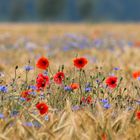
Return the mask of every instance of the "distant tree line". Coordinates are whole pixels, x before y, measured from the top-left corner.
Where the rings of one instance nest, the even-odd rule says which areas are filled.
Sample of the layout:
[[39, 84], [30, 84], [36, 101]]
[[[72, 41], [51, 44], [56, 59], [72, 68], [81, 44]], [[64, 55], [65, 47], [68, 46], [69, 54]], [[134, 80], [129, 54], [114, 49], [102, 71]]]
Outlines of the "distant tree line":
[[37, 3], [38, 11], [41, 17], [45, 19], [53, 19], [58, 17], [56, 16], [69, 16], [67, 17], [71, 20], [75, 20], [90, 18], [92, 16], [94, 3], [95, 0], [37, 0]]
[[139, 21], [140, 19], [140, 0], [0, 0], [0, 20], [3, 21], [7, 20], [14, 21], [34, 21], [32, 20], [39, 21], [43, 21], [50, 20], [55, 21], [59, 20], [70, 21], [78, 21], [87, 20], [94, 21], [107, 20], [105, 21], [111, 20], [115, 20], [128, 21], [132, 20]]

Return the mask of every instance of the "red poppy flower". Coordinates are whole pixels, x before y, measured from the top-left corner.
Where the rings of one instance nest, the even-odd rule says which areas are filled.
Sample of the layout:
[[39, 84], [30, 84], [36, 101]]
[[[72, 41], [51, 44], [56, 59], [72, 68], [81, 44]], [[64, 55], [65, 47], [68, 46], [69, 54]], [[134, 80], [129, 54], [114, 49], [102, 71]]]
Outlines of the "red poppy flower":
[[138, 71], [133, 72], [132, 76], [133, 76], [134, 79], [138, 79], [136, 78], [140, 77], [140, 70]]
[[89, 95], [86, 99], [86, 100], [89, 105], [92, 101], [91, 95], [90, 97]]
[[137, 111], [136, 114], [137, 119], [140, 120], [140, 111]]
[[86, 101], [85, 97], [82, 97], [81, 100], [81, 102], [86, 103]]
[[65, 76], [63, 72], [59, 72], [55, 74], [53, 78], [54, 78], [54, 82], [57, 84], [62, 84], [63, 79], [64, 81]]
[[41, 102], [43, 103], [38, 103], [36, 106], [36, 107], [39, 111], [41, 115], [48, 113], [48, 107], [45, 103]]
[[134, 43], [134, 47], [140, 47], [140, 41], [135, 41]]
[[118, 78], [115, 76], [111, 76], [107, 78], [105, 82], [106, 82], [107, 86], [109, 86], [111, 88], [116, 88], [117, 84], [117, 82]]
[[91, 96], [87, 96], [89, 97], [84, 98], [86, 97], [82, 97], [81, 102], [89, 104], [91, 104], [92, 100]]
[[70, 87], [72, 90], [77, 89], [79, 88], [79, 84], [77, 83], [72, 83], [70, 86]]
[[74, 66], [80, 69], [82, 69], [88, 62], [88, 60], [86, 58], [82, 57], [81, 58], [77, 58], [73, 60], [74, 64]]
[[27, 90], [25, 92], [24, 90], [21, 94], [21, 97], [25, 99], [26, 101], [30, 101], [31, 100], [29, 92], [31, 91]]
[[36, 80], [37, 85], [36, 86], [38, 90], [44, 89], [49, 83], [49, 77], [47, 76], [42, 75], [44, 74], [38, 74], [38, 76]]
[[49, 64], [49, 62], [47, 58], [43, 57], [42, 57], [37, 61], [36, 66], [39, 68], [45, 70], [48, 68]]
[[107, 140], [107, 137], [105, 133], [103, 133], [102, 136], [102, 140]]

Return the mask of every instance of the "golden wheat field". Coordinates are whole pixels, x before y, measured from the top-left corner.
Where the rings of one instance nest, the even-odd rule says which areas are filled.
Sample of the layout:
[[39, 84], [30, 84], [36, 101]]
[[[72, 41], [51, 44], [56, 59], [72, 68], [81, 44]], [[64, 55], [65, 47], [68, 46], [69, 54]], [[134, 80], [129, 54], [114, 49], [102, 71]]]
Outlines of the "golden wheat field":
[[119, 24], [106, 23], [102, 24], [80, 23], [71, 24], [69, 23], [27, 24], [22, 23], [16, 24], [4, 23], [0, 25], [0, 127], [0, 140], [140, 140], [140, 24], [128, 23]]

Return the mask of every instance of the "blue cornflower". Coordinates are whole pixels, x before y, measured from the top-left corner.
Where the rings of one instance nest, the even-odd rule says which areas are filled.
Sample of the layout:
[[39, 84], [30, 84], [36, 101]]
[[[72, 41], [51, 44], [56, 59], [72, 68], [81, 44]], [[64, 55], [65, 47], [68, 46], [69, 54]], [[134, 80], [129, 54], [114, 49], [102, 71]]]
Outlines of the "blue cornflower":
[[96, 78], [96, 83], [97, 83], [101, 82], [97, 79]]
[[98, 39], [95, 39], [94, 42], [93, 42], [96, 47], [100, 47], [102, 44], [102, 40]]
[[91, 87], [87, 87], [86, 89], [85, 87], [85, 92], [88, 92], [92, 90]]
[[22, 124], [25, 126], [32, 127], [33, 126], [32, 122], [26, 122]]
[[129, 111], [134, 110], [133, 107], [128, 107], [127, 110]]
[[131, 47], [135, 44], [132, 42], [128, 42], [128, 46]]
[[140, 105], [140, 100], [136, 100], [136, 103]]
[[112, 47], [110, 47], [109, 50], [113, 52], [114, 51], [116, 50]]
[[113, 69], [116, 71], [120, 70], [120, 68], [116, 67]]
[[85, 49], [83, 48], [87, 47], [83, 44], [79, 44], [79, 48], [81, 49]]
[[44, 71], [43, 75], [46, 76], [48, 76], [48, 71]]
[[47, 114], [45, 117], [46, 122], [47, 121], [49, 120], [49, 116]]
[[32, 84], [29, 88], [33, 90], [36, 90], [37, 88], [37, 87], [33, 85]]
[[140, 81], [140, 77], [138, 77], [139, 82]]
[[81, 108], [77, 105], [76, 105], [72, 107], [72, 110], [75, 111], [79, 110]]
[[33, 67], [28, 65], [24, 67], [24, 70], [28, 71], [33, 70]]
[[0, 86], [0, 92], [7, 93], [8, 92], [8, 88], [5, 86]]
[[0, 119], [3, 119], [4, 118], [4, 114], [0, 113]]
[[15, 110], [11, 112], [11, 116], [17, 116], [19, 112], [16, 110]]
[[45, 99], [45, 94], [44, 93], [40, 93], [40, 97], [41, 99]]
[[22, 97], [18, 98], [21, 100], [19, 101], [25, 101], [26, 99]]
[[36, 94], [36, 92], [29, 92], [29, 94], [35, 96]]
[[41, 125], [38, 121], [34, 121], [32, 122], [34, 126], [35, 127], [40, 128], [41, 126]]
[[67, 86], [65, 86], [64, 89], [66, 91], [72, 91], [71, 87]]
[[63, 49], [63, 51], [69, 51], [70, 49], [70, 47], [66, 46], [64, 46]]
[[106, 103], [108, 103], [108, 99], [102, 99], [101, 102], [105, 104]]
[[103, 107], [107, 109], [108, 109], [112, 106], [108, 103], [105, 103]]
[[92, 90], [90, 84], [91, 83], [87, 83], [85, 88], [85, 92], [88, 92]]

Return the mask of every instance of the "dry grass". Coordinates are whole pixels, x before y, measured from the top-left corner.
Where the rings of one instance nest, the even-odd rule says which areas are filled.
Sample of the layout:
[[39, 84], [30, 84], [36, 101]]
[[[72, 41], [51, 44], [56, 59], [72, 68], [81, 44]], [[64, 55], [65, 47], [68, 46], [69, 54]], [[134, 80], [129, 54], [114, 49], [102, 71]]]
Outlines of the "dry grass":
[[[64, 110], [58, 114], [57, 115], [52, 113], [50, 116], [50, 118], [49, 122], [42, 121], [41, 119], [37, 118], [37, 122], [38, 120], [42, 126], [40, 129], [31, 127], [29, 127], [22, 125], [21, 120], [18, 118], [14, 118], [7, 121], [9, 122], [1, 122], [1, 130], [0, 139], [5, 140], [11, 139], [13, 140], [17, 140], [17, 139], [21, 140], [25, 139], [34, 140], [48, 140], [46, 139], [53, 140], [66, 140], [64, 139], [73, 140], [103, 140], [102, 135], [106, 133], [107, 139], [120, 140], [118, 139], [125, 140], [138, 140], [140, 137], [140, 132], [138, 131], [140, 128], [140, 122], [135, 122], [132, 111], [131, 114], [125, 111], [121, 112], [120, 113], [114, 120], [112, 117], [112, 110], [106, 111], [105, 112], [99, 104], [98, 105], [96, 109], [98, 113], [93, 115], [88, 109], [88, 108], [74, 112], [70, 109], [70, 104], [67, 100], [67, 104]], [[12, 127], [10, 126], [13, 121], [14, 125]], [[36, 119], [35, 117], [32, 118]]]

